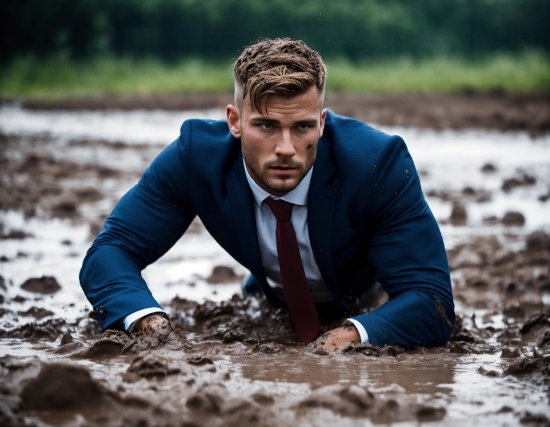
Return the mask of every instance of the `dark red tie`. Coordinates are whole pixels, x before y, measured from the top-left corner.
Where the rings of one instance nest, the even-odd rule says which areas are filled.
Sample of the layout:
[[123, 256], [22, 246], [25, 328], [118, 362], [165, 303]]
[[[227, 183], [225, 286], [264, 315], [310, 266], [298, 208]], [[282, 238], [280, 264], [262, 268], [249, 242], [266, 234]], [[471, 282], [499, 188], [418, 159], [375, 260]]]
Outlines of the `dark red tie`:
[[292, 212], [293, 204], [282, 200], [268, 198], [264, 200], [273, 213], [277, 221], [276, 238], [279, 263], [284, 294], [295, 329], [300, 340], [306, 344], [310, 343], [319, 335], [320, 327], [314, 303], [312, 299], [305, 275], [294, 228], [290, 220]]

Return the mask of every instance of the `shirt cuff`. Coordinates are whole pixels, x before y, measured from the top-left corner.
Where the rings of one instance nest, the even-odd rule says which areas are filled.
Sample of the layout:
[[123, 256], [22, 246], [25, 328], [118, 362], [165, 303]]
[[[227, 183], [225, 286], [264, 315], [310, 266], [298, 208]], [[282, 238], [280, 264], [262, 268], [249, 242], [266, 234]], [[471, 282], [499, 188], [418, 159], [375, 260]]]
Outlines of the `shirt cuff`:
[[127, 332], [129, 332], [134, 323], [138, 320], [150, 314], [157, 313], [162, 313], [166, 314], [165, 311], [157, 307], [148, 308], [142, 309], [128, 315], [124, 320], [124, 327]]
[[368, 335], [367, 331], [361, 323], [355, 319], [349, 318], [350, 319], [346, 319], [351, 322], [356, 328], [360, 336], [362, 344], [367, 343], [369, 342]]

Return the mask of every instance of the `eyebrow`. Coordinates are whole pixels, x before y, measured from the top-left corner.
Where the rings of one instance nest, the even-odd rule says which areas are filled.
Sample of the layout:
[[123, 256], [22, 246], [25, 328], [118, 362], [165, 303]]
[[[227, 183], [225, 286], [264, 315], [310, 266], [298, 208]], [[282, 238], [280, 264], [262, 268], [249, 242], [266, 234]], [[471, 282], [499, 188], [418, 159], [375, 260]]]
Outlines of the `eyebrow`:
[[[280, 121], [276, 119], [265, 117], [258, 117], [251, 119], [252, 124], [253, 123], [265, 123], [276, 124], [280, 124]], [[302, 119], [304, 120], [299, 120], [293, 123], [295, 125], [313, 125], [317, 124], [317, 120], [315, 119]]]
[[264, 117], [259, 117], [255, 118], [252, 118], [250, 121], [254, 123], [268, 123], [277, 124], [281, 123], [278, 120], [270, 118]]

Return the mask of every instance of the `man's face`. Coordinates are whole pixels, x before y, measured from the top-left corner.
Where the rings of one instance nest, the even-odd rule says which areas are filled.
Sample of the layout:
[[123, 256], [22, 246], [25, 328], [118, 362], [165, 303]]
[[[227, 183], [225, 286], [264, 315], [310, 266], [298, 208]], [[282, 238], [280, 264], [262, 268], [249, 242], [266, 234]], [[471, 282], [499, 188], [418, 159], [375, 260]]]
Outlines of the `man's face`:
[[244, 101], [241, 109], [231, 105], [227, 106], [227, 119], [230, 130], [234, 137], [241, 139], [243, 157], [249, 174], [258, 185], [271, 194], [279, 197], [294, 189], [309, 171], [315, 162], [318, 140], [323, 133], [326, 112], [323, 108], [318, 89], [313, 85], [307, 92], [292, 98], [277, 96], [270, 96], [263, 113], [253, 110], [248, 99]]

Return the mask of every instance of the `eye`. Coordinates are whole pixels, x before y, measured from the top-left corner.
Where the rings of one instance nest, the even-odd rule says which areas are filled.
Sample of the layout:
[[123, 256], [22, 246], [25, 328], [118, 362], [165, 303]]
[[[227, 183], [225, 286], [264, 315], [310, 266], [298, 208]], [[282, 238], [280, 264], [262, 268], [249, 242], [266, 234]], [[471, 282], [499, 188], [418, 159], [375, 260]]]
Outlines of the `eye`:
[[297, 127], [299, 131], [308, 131], [311, 127], [311, 125], [307, 124], [299, 124]]
[[269, 130], [273, 128], [273, 125], [270, 123], [262, 123], [259, 125], [261, 129], [268, 130]]

